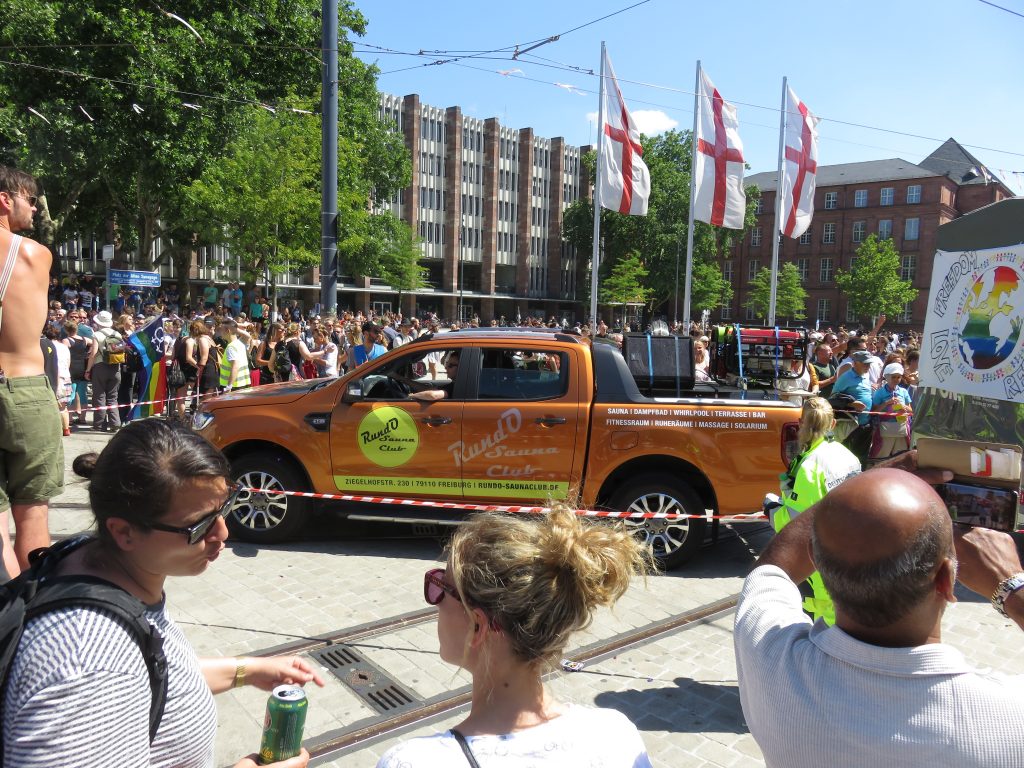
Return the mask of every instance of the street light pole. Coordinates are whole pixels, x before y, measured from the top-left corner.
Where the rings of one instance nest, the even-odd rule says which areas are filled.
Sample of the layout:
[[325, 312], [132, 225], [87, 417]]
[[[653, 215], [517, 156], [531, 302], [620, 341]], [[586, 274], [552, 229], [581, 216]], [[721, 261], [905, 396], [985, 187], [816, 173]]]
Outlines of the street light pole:
[[321, 100], [322, 146], [321, 269], [321, 286], [320, 296], [321, 312], [331, 314], [336, 312], [337, 302], [338, 264], [337, 243], [338, 193], [337, 189], [338, 143], [338, 0], [322, 0], [322, 95]]

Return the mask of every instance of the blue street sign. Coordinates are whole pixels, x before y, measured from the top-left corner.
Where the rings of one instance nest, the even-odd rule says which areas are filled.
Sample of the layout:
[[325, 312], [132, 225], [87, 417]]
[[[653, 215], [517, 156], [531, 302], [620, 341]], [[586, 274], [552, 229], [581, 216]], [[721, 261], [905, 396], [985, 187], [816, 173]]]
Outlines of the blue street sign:
[[110, 271], [110, 282], [116, 284], [134, 287], [160, 287], [161, 283], [161, 276], [159, 272], [112, 269]]

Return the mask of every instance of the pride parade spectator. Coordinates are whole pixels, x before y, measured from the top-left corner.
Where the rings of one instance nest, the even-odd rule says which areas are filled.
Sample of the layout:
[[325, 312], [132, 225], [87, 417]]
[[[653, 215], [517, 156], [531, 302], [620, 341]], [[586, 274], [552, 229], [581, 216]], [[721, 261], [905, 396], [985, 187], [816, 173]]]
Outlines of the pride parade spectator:
[[[60, 421], [54, 393], [44, 372], [44, 357], [38, 336], [47, 319], [47, 304], [52, 256], [46, 247], [15, 233], [32, 229], [39, 185], [30, 174], [0, 165], [0, 462], [4, 468], [0, 478], [0, 539], [3, 545], [3, 564], [11, 577], [28, 566], [28, 552], [49, 545], [48, 500], [61, 493], [63, 486], [63, 453]], [[14, 517], [17, 545], [12, 549], [9, 533], [8, 509]]]
[[402, 742], [383, 756], [377, 768], [428, 768], [463, 765], [604, 766], [608, 768], [646, 768], [651, 765], [637, 728], [618, 711], [569, 705], [554, 700], [544, 688], [542, 677], [561, 657], [570, 634], [588, 624], [596, 607], [612, 605], [628, 588], [631, 576], [649, 567], [649, 551], [623, 528], [614, 529], [586, 521], [567, 508], [559, 507], [539, 518], [500, 514], [476, 516], [457, 530], [448, 546], [446, 567], [427, 571], [424, 582], [425, 600], [438, 608], [438, 633], [441, 659], [468, 670], [474, 679], [471, 712], [460, 724], [446, 732]]
[[[770, 768], [860, 768], [864, 766], [995, 768], [1024, 765], [1024, 729], [1019, 716], [1024, 700], [1020, 683], [972, 671], [959, 652], [941, 642], [941, 621], [947, 606], [954, 602], [959, 560], [961, 584], [992, 599], [994, 606], [1024, 629], [1024, 571], [1010, 536], [977, 529], [955, 538], [949, 514], [939, 495], [922, 479], [899, 469], [873, 469], [849, 479], [783, 529], [768, 546], [744, 584], [737, 612], [734, 639], [741, 701], [745, 719]], [[797, 585], [817, 568], [835, 604], [836, 624], [814, 623], [804, 615]]]
[[[213, 766], [217, 721], [214, 695], [247, 684], [268, 692], [281, 683], [324, 683], [307, 662], [297, 656], [199, 659], [183, 633], [167, 613], [164, 588], [167, 577], [194, 577], [204, 572], [222, 551], [228, 533], [223, 518], [234, 499], [227, 482], [231, 469], [222, 454], [190, 430], [156, 418], [131, 423], [108, 442], [102, 453], [77, 457], [74, 472], [89, 479], [89, 501], [97, 521], [96, 535], [80, 540], [59, 562], [61, 579], [101, 579], [136, 599], [145, 619], [161, 642], [167, 679], [166, 700], [155, 735], [150, 732], [152, 686], [145, 656], [128, 628], [103, 609], [76, 606], [58, 609], [28, 621], [12, 664], [2, 703], [5, 766], [114, 766], [130, 768], [157, 766]], [[271, 765], [281, 768], [303, 768], [310, 758], [304, 749], [299, 757]], [[255, 768], [257, 757], [252, 755], [239, 761], [235, 768]], [[130, 468], [133, 482], [125, 482], [126, 467]]]

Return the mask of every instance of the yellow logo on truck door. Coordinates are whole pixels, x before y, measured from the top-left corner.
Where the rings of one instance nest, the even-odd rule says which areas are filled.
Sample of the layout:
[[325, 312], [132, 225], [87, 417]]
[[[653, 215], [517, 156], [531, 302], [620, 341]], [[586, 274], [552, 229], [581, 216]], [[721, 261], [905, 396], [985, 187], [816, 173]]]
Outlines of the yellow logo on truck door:
[[391, 406], [372, 409], [361, 419], [357, 432], [357, 441], [360, 449], [365, 457], [374, 464], [384, 467], [398, 467], [409, 461], [416, 453], [419, 443], [419, 434], [417, 426], [411, 416], [403, 409]]

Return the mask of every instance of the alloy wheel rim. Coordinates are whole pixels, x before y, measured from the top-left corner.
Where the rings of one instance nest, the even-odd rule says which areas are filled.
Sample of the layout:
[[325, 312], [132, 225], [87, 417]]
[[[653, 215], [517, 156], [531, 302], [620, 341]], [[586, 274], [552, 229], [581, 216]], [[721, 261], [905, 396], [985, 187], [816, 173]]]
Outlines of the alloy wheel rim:
[[264, 531], [272, 529], [282, 522], [288, 510], [288, 497], [283, 493], [285, 489], [277, 478], [267, 472], [248, 472], [237, 479], [243, 489], [238, 494], [230, 515], [243, 527], [256, 531]]

